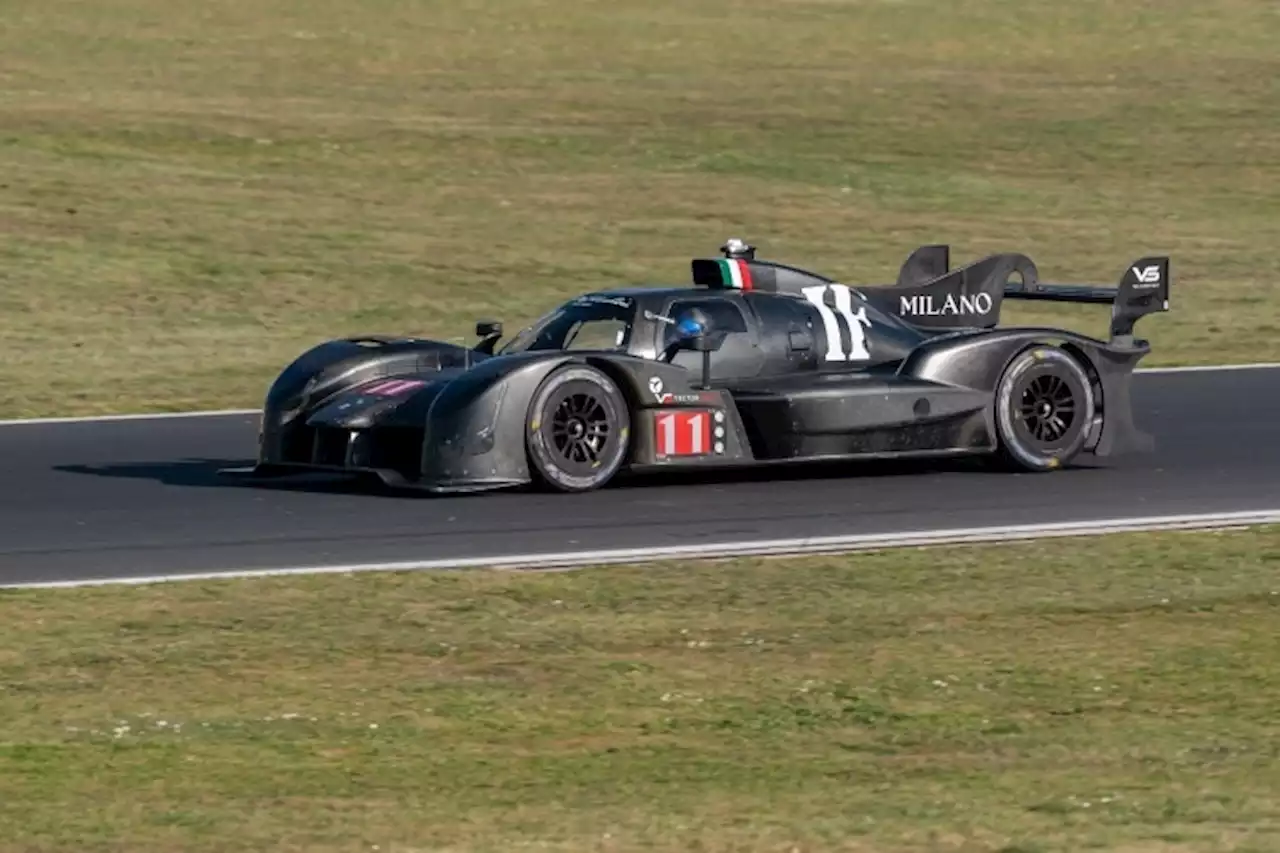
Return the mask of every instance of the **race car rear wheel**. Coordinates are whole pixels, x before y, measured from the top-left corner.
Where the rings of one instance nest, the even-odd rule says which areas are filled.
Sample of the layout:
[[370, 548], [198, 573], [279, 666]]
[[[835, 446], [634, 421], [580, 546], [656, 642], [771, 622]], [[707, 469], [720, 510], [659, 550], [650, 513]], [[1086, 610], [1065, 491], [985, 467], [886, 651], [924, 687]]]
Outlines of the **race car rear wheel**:
[[630, 415], [625, 397], [614, 382], [599, 369], [586, 365], [572, 365], [553, 372], [537, 391], [531, 404], [526, 426], [527, 445], [531, 468], [540, 484], [565, 492], [581, 492], [600, 488], [612, 478], [624, 461], [630, 443]]
[[1036, 472], [1053, 470], [1068, 464], [1083, 448], [1088, 439], [1096, 407], [1092, 384], [1082, 365], [1063, 349], [1051, 346], [1035, 346], [1019, 354], [1006, 369], [997, 387], [994, 405], [1000, 457], [1003, 462], [1019, 470]]

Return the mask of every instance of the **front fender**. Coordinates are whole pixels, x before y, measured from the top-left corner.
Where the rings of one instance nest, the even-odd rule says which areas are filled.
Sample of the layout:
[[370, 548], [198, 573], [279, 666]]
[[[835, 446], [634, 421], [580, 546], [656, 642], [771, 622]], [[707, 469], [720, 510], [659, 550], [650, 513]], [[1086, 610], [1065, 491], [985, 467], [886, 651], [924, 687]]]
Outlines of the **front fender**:
[[437, 395], [427, 412], [420, 470], [422, 484], [430, 488], [450, 489], [488, 485], [520, 485], [531, 481], [525, 446], [525, 420], [532, 397], [546, 376], [560, 366], [576, 359], [570, 354], [555, 352], [539, 352], [520, 356], [504, 356], [479, 365], [451, 382]]

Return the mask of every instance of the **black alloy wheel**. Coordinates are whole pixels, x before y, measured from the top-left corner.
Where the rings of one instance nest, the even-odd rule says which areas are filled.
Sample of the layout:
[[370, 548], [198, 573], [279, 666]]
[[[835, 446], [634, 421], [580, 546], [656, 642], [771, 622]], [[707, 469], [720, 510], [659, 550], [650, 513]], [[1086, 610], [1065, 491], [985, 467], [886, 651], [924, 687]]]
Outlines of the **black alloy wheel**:
[[994, 404], [1000, 455], [1005, 462], [1025, 471], [1047, 471], [1063, 467], [1080, 453], [1088, 439], [1095, 415], [1096, 405], [1093, 386], [1081, 363], [1069, 353], [1059, 347], [1037, 346], [1025, 351], [1014, 359], [1000, 380]]
[[1019, 401], [1019, 415], [1023, 426], [1032, 439], [1042, 446], [1049, 446], [1061, 440], [1068, 432], [1076, 416], [1076, 400], [1071, 388], [1062, 377], [1051, 374], [1043, 374], [1033, 378], [1024, 384]]
[[624, 461], [630, 442], [630, 418], [625, 398], [612, 380], [600, 370], [587, 365], [572, 365], [555, 371], [536, 393], [529, 414], [527, 444], [532, 469], [542, 483], [562, 491], [586, 491], [600, 488], [612, 478]]

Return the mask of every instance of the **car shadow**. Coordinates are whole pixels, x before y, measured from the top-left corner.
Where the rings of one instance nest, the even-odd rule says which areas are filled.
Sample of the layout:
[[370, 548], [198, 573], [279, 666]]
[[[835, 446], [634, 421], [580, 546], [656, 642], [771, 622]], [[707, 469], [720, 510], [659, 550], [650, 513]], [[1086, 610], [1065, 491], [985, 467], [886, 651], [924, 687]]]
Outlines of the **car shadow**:
[[152, 480], [166, 485], [202, 488], [234, 488], [265, 489], [276, 491], [311, 492], [338, 494], [369, 494], [389, 496], [405, 494], [391, 489], [372, 476], [368, 479], [318, 473], [311, 473], [284, 478], [250, 480], [219, 474], [220, 469], [247, 467], [255, 462], [251, 459], [228, 459], [188, 458], [179, 460], [99, 465], [70, 464], [54, 466], [54, 470], [66, 473], [111, 478]]
[[974, 458], [854, 461], [848, 460], [809, 461], [748, 467], [711, 468], [704, 470], [643, 471], [621, 475], [615, 480], [619, 487], [647, 487], [665, 485], [710, 485], [744, 483], [786, 482], [921, 476], [965, 473], [972, 474], [995, 473], [989, 464]]
[[[678, 486], [710, 486], [752, 483], [901, 478], [944, 475], [1007, 477], [1019, 475], [994, 468], [988, 460], [977, 456], [935, 459], [850, 461], [811, 461], [759, 466], [620, 473], [606, 488], [617, 491]], [[308, 473], [276, 478], [251, 479], [220, 474], [220, 469], [252, 466], [254, 460], [234, 459], [188, 458], [176, 460], [98, 465], [73, 464], [53, 466], [56, 471], [86, 476], [150, 480], [173, 486], [201, 488], [236, 488], [291, 492], [406, 497], [440, 497], [424, 490], [391, 487], [374, 476], [356, 477], [340, 474]], [[511, 494], [537, 490], [532, 485], [487, 492], [453, 493], [445, 497], [479, 496], [500, 493]], [[1094, 468], [1091, 459], [1086, 459], [1057, 473]]]

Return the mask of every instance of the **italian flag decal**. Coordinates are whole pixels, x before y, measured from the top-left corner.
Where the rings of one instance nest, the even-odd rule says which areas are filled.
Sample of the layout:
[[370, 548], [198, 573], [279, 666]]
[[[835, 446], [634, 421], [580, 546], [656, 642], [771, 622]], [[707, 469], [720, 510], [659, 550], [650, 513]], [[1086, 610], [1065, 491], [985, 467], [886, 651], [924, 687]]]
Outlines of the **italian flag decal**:
[[749, 264], [739, 259], [721, 259], [717, 261], [721, 270], [722, 281], [725, 286], [733, 289], [752, 290], [752, 282]]

